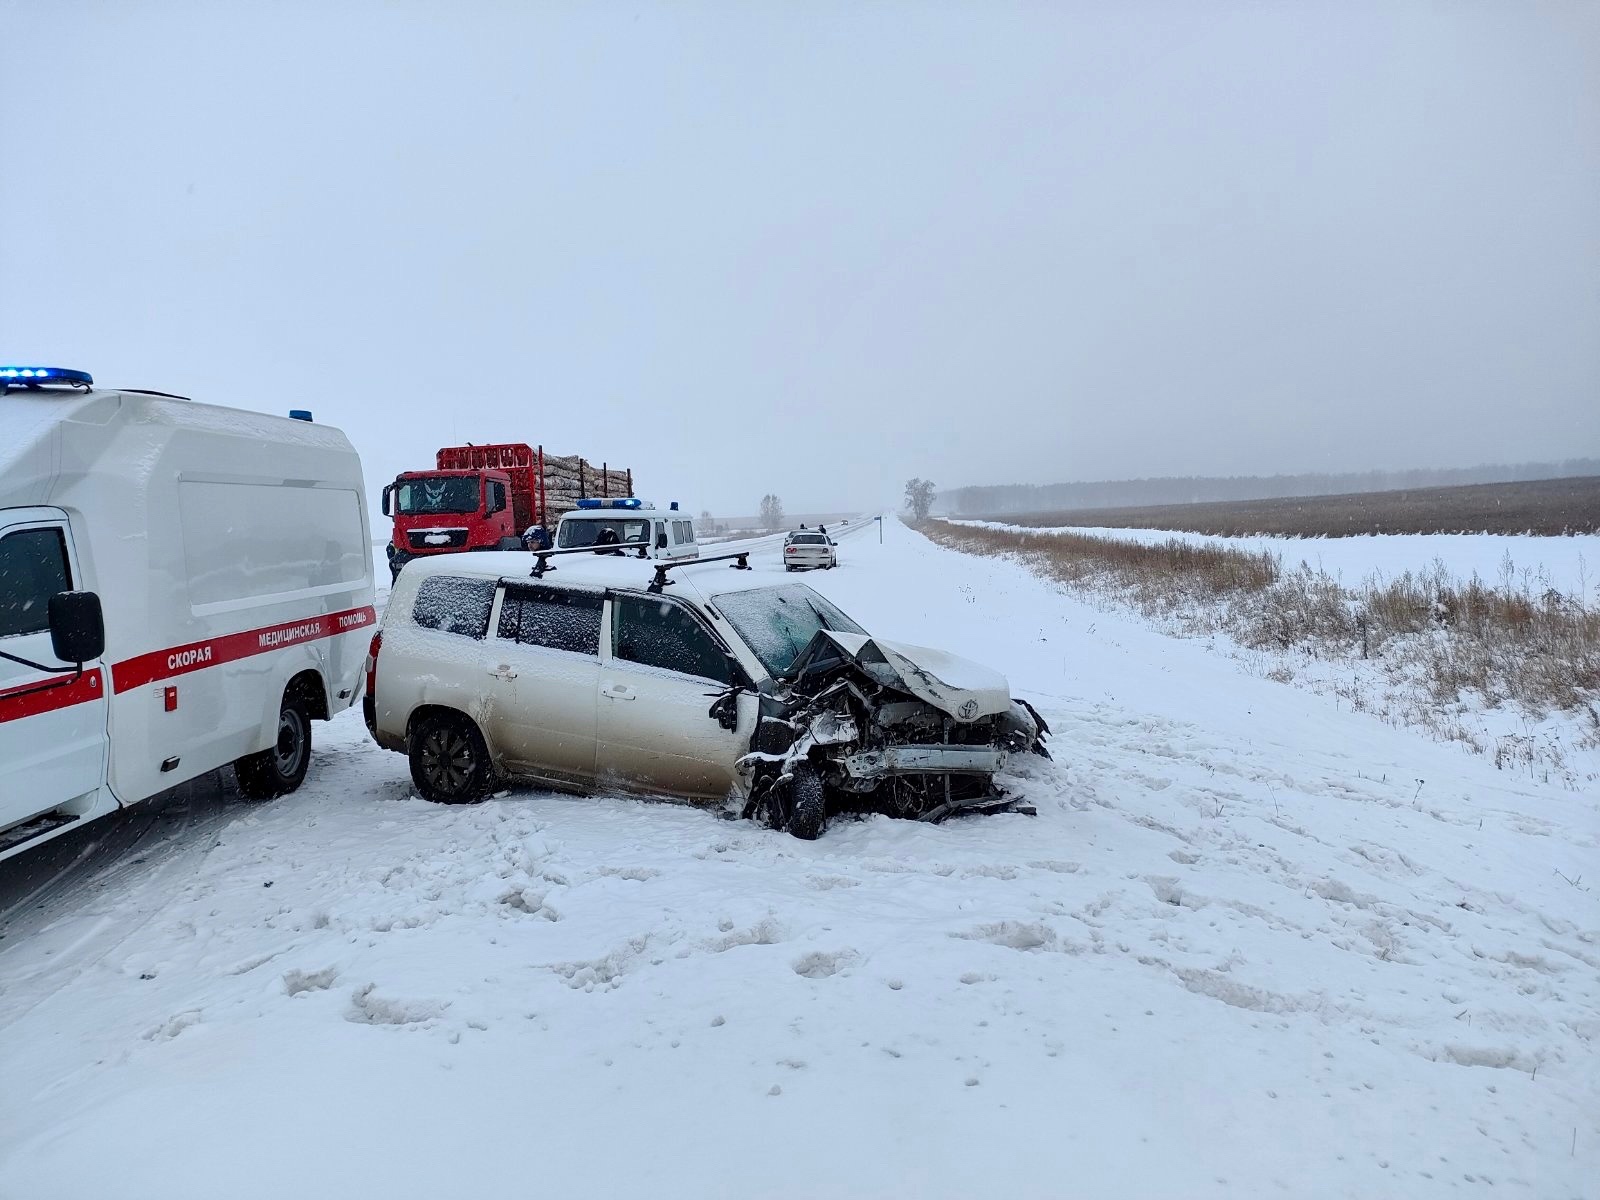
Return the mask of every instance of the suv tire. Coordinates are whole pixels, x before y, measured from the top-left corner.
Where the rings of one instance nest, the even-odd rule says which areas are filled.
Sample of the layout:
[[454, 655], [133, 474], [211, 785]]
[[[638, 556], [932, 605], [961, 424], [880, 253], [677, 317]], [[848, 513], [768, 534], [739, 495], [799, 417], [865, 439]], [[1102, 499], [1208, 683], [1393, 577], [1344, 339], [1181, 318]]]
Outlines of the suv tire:
[[276, 744], [265, 750], [239, 758], [233, 765], [239, 792], [248, 799], [269, 800], [294, 791], [300, 786], [308, 770], [312, 747], [311, 719], [309, 710], [303, 698], [286, 693], [281, 703]]
[[464, 716], [452, 713], [434, 713], [418, 721], [409, 738], [408, 751], [412, 778], [419, 794], [430, 802], [450, 804], [478, 802], [487, 795], [494, 780], [494, 772], [485, 743], [475, 724]]
[[802, 840], [814, 840], [823, 832], [826, 822], [826, 786], [821, 773], [813, 766], [803, 764], [794, 768], [792, 779], [788, 786], [788, 829], [792, 836]]

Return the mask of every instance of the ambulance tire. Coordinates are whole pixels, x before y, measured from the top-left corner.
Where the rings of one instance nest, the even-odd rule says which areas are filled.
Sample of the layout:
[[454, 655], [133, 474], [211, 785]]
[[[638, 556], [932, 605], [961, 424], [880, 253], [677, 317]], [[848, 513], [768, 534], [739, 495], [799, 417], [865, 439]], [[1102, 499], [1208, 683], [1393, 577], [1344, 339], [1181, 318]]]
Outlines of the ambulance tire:
[[291, 693], [284, 696], [280, 711], [277, 743], [266, 750], [242, 757], [233, 763], [239, 792], [248, 799], [269, 800], [294, 791], [300, 786], [308, 770], [312, 749], [311, 714], [303, 698]]
[[410, 734], [408, 754], [413, 782], [419, 794], [430, 802], [448, 804], [474, 803], [482, 800], [492, 791], [495, 780], [494, 768], [483, 739], [473, 721], [458, 713], [440, 711], [426, 715], [415, 723]]

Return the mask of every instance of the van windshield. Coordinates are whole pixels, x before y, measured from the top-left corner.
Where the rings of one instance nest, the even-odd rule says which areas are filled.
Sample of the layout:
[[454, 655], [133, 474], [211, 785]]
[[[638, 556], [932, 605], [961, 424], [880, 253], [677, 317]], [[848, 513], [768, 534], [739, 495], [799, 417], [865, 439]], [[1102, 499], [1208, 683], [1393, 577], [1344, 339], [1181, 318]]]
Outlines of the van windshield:
[[395, 490], [396, 511], [403, 515], [475, 513], [479, 507], [479, 479], [475, 476], [458, 476], [454, 477], [423, 477], [402, 482]]
[[786, 675], [801, 652], [821, 629], [864, 635], [865, 631], [829, 601], [809, 587], [795, 584], [728, 593], [713, 597], [713, 604], [756, 655], [774, 678]]
[[613, 544], [632, 544], [649, 543], [649, 519], [619, 517], [610, 519], [563, 520], [558, 529], [558, 547], [563, 548], [580, 548], [604, 543]]

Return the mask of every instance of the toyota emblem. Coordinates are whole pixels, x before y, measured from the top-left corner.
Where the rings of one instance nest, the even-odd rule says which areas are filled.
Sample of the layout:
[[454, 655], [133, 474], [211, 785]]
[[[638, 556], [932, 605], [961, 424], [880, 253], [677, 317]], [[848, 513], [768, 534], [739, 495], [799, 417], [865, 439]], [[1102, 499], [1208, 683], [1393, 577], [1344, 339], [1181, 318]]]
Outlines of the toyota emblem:
[[976, 715], [979, 707], [978, 702], [974, 699], [969, 699], [959, 706], [958, 713], [959, 717], [963, 720], [968, 721], [972, 720]]

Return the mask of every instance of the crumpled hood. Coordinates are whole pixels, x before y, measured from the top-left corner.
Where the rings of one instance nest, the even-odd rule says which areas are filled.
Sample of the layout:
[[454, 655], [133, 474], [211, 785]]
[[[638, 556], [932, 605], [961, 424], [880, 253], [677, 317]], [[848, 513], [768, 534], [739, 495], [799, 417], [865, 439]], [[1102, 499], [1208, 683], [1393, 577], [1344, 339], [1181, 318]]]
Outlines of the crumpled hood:
[[1012, 703], [1008, 681], [998, 672], [945, 651], [843, 632], [825, 630], [818, 632], [794, 663], [797, 671], [817, 657], [830, 656], [835, 649], [880, 683], [903, 690], [959, 721], [968, 722], [1010, 711]]

